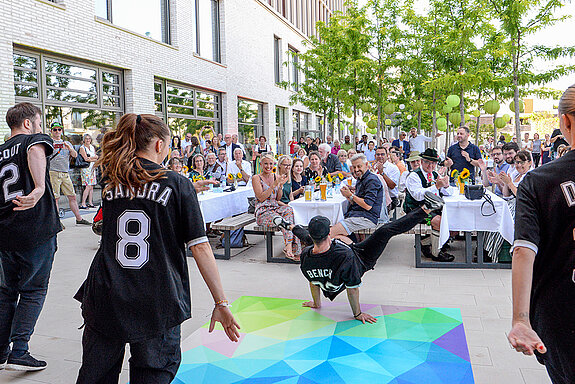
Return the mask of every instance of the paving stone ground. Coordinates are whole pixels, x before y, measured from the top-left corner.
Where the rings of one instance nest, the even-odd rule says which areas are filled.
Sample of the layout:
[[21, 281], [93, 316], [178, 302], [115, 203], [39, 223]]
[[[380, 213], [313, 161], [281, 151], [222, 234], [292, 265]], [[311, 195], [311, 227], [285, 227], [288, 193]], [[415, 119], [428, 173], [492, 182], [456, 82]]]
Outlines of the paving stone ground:
[[[518, 354], [510, 348], [505, 335], [510, 329], [511, 313], [511, 270], [450, 270], [418, 269], [414, 268], [413, 235], [401, 235], [391, 240], [375, 269], [365, 275], [360, 292], [360, 302], [393, 305], [431, 307], [456, 307], [461, 309], [476, 382], [482, 384], [541, 384], [550, 383], [545, 370], [535, 359]], [[47, 361], [49, 365], [45, 371], [30, 373], [0, 371], [0, 383], [23, 384], [43, 383], [58, 384], [74, 383], [81, 361], [81, 330], [82, 320], [78, 303], [71, 298], [84, 279], [91, 261], [97, 249], [99, 238], [93, 234], [89, 227], [76, 227], [72, 217], [62, 220], [67, 228], [59, 235], [57, 252], [52, 272], [48, 296], [31, 342], [32, 354]], [[250, 236], [249, 241], [253, 246], [234, 255], [230, 261], [218, 260], [218, 266], [230, 302], [243, 295], [252, 295], [304, 299], [310, 297], [307, 283], [296, 265], [265, 263], [265, 244], [263, 236]], [[192, 282], [193, 318], [182, 325], [183, 340], [206, 322], [211, 312], [213, 301], [197, 270], [193, 259], [189, 259], [190, 273]], [[123, 368], [121, 383], [128, 383], [127, 361]], [[276, 236], [277, 255], [281, 254], [281, 238]], [[336, 300], [346, 302], [346, 296], [341, 294]], [[92, 212], [84, 217], [91, 219]]]

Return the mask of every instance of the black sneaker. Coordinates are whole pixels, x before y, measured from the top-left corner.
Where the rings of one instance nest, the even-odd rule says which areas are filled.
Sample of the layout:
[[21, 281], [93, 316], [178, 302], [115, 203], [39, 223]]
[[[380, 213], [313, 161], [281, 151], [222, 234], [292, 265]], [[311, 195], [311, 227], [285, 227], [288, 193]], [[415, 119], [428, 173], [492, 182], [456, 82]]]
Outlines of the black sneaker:
[[282, 228], [283, 228], [289, 231], [292, 224], [286, 221], [280, 216], [274, 216], [272, 220], [275, 226]]
[[76, 220], [76, 224], [79, 225], [87, 225], [91, 226], [93, 224], [85, 219], [80, 219], [82, 220]]
[[47, 367], [47, 363], [44, 361], [38, 360], [31, 356], [29, 352], [27, 352], [20, 357], [16, 358], [11, 354], [8, 358], [6, 366], [6, 370], [23, 371], [37, 371], [45, 369]]
[[437, 256], [433, 256], [430, 258], [434, 261], [439, 262], [451, 262], [453, 261], [455, 257], [452, 255], [444, 251], [440, 251]]
[[443, 199], [441, 197], [434, 194], [428, 191], [427, 190], [424, 194], [424, 204], [426, 208], [432, 211], [441, 210], [443, 207], [445, 203]]

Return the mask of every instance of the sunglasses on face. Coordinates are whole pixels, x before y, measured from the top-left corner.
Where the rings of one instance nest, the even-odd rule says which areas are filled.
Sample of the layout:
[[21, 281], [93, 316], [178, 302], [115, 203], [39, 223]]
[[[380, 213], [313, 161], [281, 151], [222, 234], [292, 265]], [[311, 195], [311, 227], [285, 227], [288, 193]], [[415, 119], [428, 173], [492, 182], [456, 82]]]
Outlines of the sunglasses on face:
[[52, 128], [52, 131], [62, 131], [62, 128]]

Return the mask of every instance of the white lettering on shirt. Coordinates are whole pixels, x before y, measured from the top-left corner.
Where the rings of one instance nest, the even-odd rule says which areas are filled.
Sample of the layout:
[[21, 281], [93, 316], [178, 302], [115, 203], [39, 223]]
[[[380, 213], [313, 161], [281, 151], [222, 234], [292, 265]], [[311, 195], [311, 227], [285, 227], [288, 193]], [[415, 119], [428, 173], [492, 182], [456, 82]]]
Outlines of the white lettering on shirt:
[[571, 207], [575, 205], [575, 183], [572, 181], [568, 181], [566, 182], [565, 182], [560, 185], [565, 198], [568, 206]]
[[149, 191], [147, 197], [148, 200], [156, 200], [156, 195], [159, 190], [160, 186], [160, 184], [155, 182], [152, 182], [150, 186]]
[[166, 207], [168, 203], [173, 191], [171, 187], [166, 186], [157, 197], [160, 190], [160, 184], [155, 182], [145, 184], [145, 185], [134, 194], [131, 189], [127, 189], [121, 185], [119, 185], [115, 188], [115, 192], [107, 191], [104, 198], [108, 201], [111, 201], [117, 199], [135, 197], [141, 199], [145, 199], [153, 201]]
[[19, 153], [19, 149], [21, 145], [21, 143], [17, 143], [17, 144], [10, 148], [8, 148], [4, 150], [0, 153], [0, 161], [7, 160], [12, 157]]

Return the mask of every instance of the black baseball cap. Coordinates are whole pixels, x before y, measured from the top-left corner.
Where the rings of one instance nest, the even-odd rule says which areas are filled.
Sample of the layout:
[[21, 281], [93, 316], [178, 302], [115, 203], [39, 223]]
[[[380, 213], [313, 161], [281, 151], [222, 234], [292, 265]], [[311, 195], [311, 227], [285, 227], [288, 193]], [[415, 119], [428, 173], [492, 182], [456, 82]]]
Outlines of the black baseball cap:
[[318, 216], [313, 217], [310, 221], [308, 225], [308, 230], [311, 238], [315, 241], [320, 241], [324, 239], [329, 235], [330, 231], [330, 224], [331, 226], [330, 220], [326, 217], [318, 215]]

